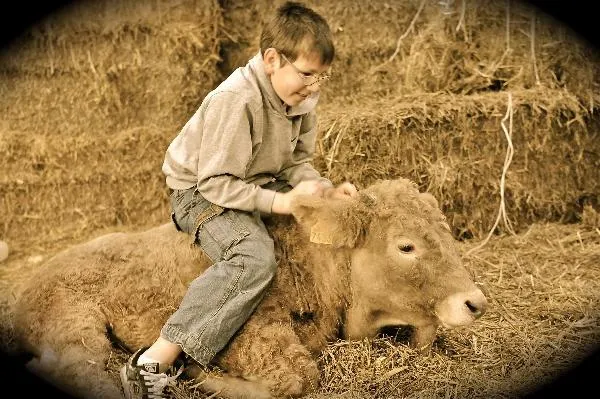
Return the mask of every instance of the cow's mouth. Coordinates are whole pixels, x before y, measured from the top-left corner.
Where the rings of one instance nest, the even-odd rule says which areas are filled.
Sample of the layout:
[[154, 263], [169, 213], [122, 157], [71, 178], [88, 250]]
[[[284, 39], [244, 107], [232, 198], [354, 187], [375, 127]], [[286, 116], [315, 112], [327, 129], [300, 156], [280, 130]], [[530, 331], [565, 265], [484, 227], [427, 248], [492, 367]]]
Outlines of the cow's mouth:
[[390, 325], [388, 326], [384, 326], [379, 329], [377, 336], [380, 337], [387, 337], [392, 338], [395, 342], [409, 345], [408, 344], [414, 332], [414, 327], [410, 325]]

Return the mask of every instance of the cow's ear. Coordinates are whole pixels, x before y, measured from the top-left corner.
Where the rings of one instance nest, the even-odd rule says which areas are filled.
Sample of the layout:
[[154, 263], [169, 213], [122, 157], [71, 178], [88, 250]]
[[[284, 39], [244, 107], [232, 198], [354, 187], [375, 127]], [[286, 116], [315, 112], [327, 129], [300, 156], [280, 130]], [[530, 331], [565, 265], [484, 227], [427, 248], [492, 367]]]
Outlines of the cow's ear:
[[308, 196], [298, 196], [292, 206], [292, 213], [296, 219], [309, 233], [311, 242], [330, 245], [335, 248], [346, 247], [353, 248], [359, 245], [366, 232], [367, 224], [363, 203], [360, 196], [349, 199], [325, 199]]

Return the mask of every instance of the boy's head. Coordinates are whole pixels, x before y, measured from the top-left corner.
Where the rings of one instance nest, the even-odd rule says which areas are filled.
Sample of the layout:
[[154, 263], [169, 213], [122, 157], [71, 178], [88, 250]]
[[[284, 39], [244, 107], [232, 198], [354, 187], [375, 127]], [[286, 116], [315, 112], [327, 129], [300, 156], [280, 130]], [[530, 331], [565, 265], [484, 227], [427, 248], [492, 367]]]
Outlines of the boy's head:
[[322, 65], [330, 65], [334, 58], [335, 52], [330, 29], [324, 18], [311, 9], [297, 2], [287, 2], [278, 8], [274, 16], [264, 26], [260, 39], [260, 46], [263, 57], [266, 49], [274, 48], [283, 53], [293, 62], [301, 55], [310, 58], [317, 58]]
[[270, 77], [275, 91], [284, 103], [291, 106], [299, 103], [312, 93], [317, 92], [320, 86], [328, 77], [328, 73], [335, 54], [331, 32], [327, 23], [324, 18], [312, 10], [299, 3], [293, 2], [287, 2], [278, 8], [273, 18], [266, 23], [263, 29], [260, 40], [260, 47], [265, 65], [265, 70]]

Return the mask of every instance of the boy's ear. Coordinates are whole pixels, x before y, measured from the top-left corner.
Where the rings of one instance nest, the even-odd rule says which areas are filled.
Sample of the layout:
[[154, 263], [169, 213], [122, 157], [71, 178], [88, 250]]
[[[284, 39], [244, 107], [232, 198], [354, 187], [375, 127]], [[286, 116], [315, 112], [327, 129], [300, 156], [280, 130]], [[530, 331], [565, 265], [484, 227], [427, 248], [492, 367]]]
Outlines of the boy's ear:
[[275, 70], [279, 57], [276, 49], [274, 48], [269, 48], [264, 51], [263, 56], [263, 60], [265, 72], [269, 75], [273, 73]]
[[292, 214], [305, 230], [309, 233], [310, 241], [319, 244], [331, 245], [335, 248], [347, 247], [351, 249], [360, 245], [366, 233], [369, 221], [360, 198], [342, 199], [326, 199], [310, 196], [298, 196], [292, 204]]

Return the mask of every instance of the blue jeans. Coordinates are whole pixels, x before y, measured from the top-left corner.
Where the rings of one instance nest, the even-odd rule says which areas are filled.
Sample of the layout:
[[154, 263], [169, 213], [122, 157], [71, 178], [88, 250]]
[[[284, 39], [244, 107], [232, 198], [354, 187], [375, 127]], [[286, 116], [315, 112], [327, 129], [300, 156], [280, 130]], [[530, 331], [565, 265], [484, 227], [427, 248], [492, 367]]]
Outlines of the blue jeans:
[[[173, 221], [179, 229], [195, 237], [195, 241], [212, 261], [213, 265], [191, 282], [179, 307], [168, 319], [161, 332], [163, 338], [182, 347], [183, 351], [202, 365], [207, 365], [218, 352], [223, 349], [230, 339], [250, 316], [257, 306], [275, 275], [277, 266], [275, 258], [273, 242], [258, 212], [253, 213], [230, 209], [225, 209], [211, 203], [205, 199], [193, 187], [186, 190], [176, 190], [171, 194], [172, 214]], [[263, 186], [278, 191], [288, 191], [291, 187], [279, 181]]]

